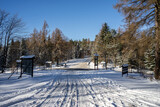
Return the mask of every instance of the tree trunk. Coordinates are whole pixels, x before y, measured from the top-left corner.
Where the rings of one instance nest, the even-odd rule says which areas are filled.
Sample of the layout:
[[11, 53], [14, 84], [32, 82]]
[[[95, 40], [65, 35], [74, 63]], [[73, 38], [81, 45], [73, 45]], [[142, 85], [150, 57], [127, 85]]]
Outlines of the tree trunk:
[[107, 70], [107, 65], [106, 54], [104, 55], [105, 59], [105, 67]]
[[157, 4], [155, 6], [155, 21], [156, 35], [156, 45], [155, 49], [156, 47], [155, 54], [155, 61], [156, 65], [155, 63], [155, 69], [154, 73], [155, 79], [160, 79], [160, 50], [159, 46], [160, 36], [160, 6], [159, 8], [160, 4], [160, 1], [158, 0], [157, 0]]
[[116, 55], [115, 53], [114, 58], [114, 67], [116, 67], [117, 62]]
[[59, 65], [59, 58], [56, 59], [57, 65], [58, 67]]

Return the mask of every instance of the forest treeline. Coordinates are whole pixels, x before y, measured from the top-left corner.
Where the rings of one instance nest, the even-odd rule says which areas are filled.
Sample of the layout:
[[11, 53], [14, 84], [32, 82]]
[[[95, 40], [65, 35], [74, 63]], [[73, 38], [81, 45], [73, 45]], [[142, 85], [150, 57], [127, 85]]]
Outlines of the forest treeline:
[[36, 57], [36, 63], [42, 65], [44, 65], [46, 61], [49, 61], [56, 62], [57, 66], [60, 62], [63, 62], [69, 59], [78, 58], [83, 58], [86, 56], [90, 56], [90, 51], [92, 47], [92, 42], [88, 39], [83, 39], [78, 41], [74, 40], [70, 40], [65, 36], [64, 35], [61, 30], [57, 28], [50, 34], [49, 35], [48, 25], [46, 21], [45, 20], [42, 29], [39, 31], [35, 29], [34, 30], [30, 37], [25, 40], [26, 45], [27, 49], [24, 49], [28, 51], [24, 54], [34, 54]]
[[[111, 29], [106, 23], [103, 24], [99, 34], [97, 34], [94, 41], [90, 41], [89, 39], [83, 39], [78, 41], [76, 40], [70, 40], [65, 36], [64, 35], [61, 30], [57, 28], [51, 33], [49, 31], [49, 27], [46, 21], [45, 20], [41, 30], [37, 31], [36, 27], [33, 31], [27, 38], [23, 38], [18, 39], [14, 36], [8, 44], [8, 49], [6, 61], [6, 67], [11, 67], [16, 66], [16, 61], [21, 57], [19, 56], [28, 55], [35, 55], [36, 58], [35, 63], [37, 65], [44, 65], [46, 61], [52, 61], [57, 64], [61, 62], [63, 62], [69, 59], [78, 58], [83, 58], [87, 56], [92, 56], [93, 58], [94, 53], [100, 54], [99, 55], [99, 62], [104, 61], [106, 62], [106, 69], [107, 67], [107, 63], [114, 63], [114, 66], [121, 65], [125, 63], [129, 63], [133, 68], [145, 68], [153, 70], [155, 66], [155, 54], [154, 56], [155, 50], [155, 45], [154, 38], [155, 40], [154, 32], [150, 32], [149, 30], [144, 30], [137, 32], [132, 36], [127, 36], [129, 35], [127, 34], [131, 32], [126, 32], [125, 29], [120, 28], [116, 31], [115, 29]], [[1, 47], [1, 56], [3, 52], [5, 47]]]
[[19, 56], [28, 55], [35, 55], [35, 64], [38, 65], [44, 65], [46, 61], [51, 61], [54, 63], [58, 64], [65, 61], [69, 59], [78, 58], [83, 58], [91, 55], [90, 51], [92, 47], [93, 43], [88, 39], [83, 39], [78, 41], [76, 40], [70, 40], [65, 36], [64, 35], [61, 30], [57, 28], [50, 34], [49, 29], [49, 27], [46, 21], [45, 20], [41, 30], [34, 29], [33, 31], [29, 36], [25, 38], [21, 37], [21, 39], [18, 39], [14, 37], [10, 39], [12, 40], [8, 43], [8, 49], [6, 53], [4, 55], [3, 52], [5, 47], [2, 45], [0, 52], [1, 52], [1, 56], [5, 56], [6, 60], [6, 67], [11, 67], [16, 66], [16, 60], [17, 60], [21, 57]]
[[103, 24], [101, 29], [96, 36], [94, 41], [90, 41], [89, 39], [83, 39], [78, 41], [74, 40], [70, 40], [63, 34], [61, 30], [57, 28], [50, 33], [49, 26], [45, 20], [41, 30], [34, 29], [32, 33], [26, 38], [21, 37], [21, 39], [17, 38], [18, 34], [21, 29], [23, 25], [22, 21], [16, 16], [10, 16], [7, 12], [0, 10], [0, 36], [1, 34], [0, 43], [0, 54], [1, 58], [5, 63], [0, 65], [8, 67], [15, 66], [15, 62], [20, 56], [25, 55], [34, 54], [36, 58], [35, 62], [38, 65], [44, 65], [46, 61], [52, 61], [58, 64], [72, 58], [83, 58], [86, 56], [92, 56], [93, 59], [94, 52], [95, 53], [99, 54], [99, 62], [106, 61], [105, 66], [107, 69], [107, 63], [114, 63], [114, 66], [120, 65], [128, 63], [130, 67], [140, 69], [148, 69], [154, 71], [155, 77], [156, 79], [160, 79], [160, 19], [160, 1], [158, 0], [119, 0], [114, 8], [124, 15], [125, 25], [121, 27], [117, 30], [110, 28], [108, 24], [106, 23]]
[[146, 69], [154, 70], [155, 64], [155, 37], [154, 32], [150, 32], [149, 30], [139, 30], [139, 31], [134, 33], [134, 35], [130, 35], [131, 32], [127, 31], [126, 30], [126, 29], [119, 28], [117, 31], [113, 29], [109, 29], [111, 28], [106, 24], [108, 23], [104, 23], [98, 35], [97, 34], [94, 43], [94, 53], [98, 53], [100, 58], [100, 61], [105, 61], [106, 63], [106, 69], [107, 67], [107, 63], [113, 63], [114, 65], [115, 66], [125, 64], [127, 63], [128, 64], [133, 68]]
[[128, 63], [130, 67], [140, 69], [148, 69], [154, 71], [154, 75], [155, 79], [160, 79], [160, 0], [118, 0], [117, 4], [113, 7], [116, 9], [121, 13], [124, 15], [124, 19], [125, 25], [117, 30], [117, 31], [110, 29], [107, 23], [103, 24], [102, 28], [99, 33], [96, 37], [95, 42], [95, 52], [97, 52], [100, 56], [100, 58], [106, 62], [106, 69], [107, 67], [107, 63], [111, 60], [115, 65], [121, 65], [127, 63]]
[[[135, 55], [138, 59], [137, 61], [140, 67], [141, 66], [143, 65], [142, 61], [145, 60], [146, 60], [146, 66], [148, 65], [149, 68], [154, 70], [154, 75], [155, 79], [160, 79], [160, 0], [118, 0], [117, 4], [113, 7], [116, 9], [125, 16], [124, 20], [126, 24], [126, 27], [124, 35], [127, 35], [128, 45], [128, 51], [130, 51], [131, 47], [135, 48], [133, 52], [138, 54], [131, 55], [134, 57]], [[141, 32], [142, 28], [149, 28], [147, 29], [141, 33], [138, 32]], [[135, 61], [129, 59], [129, 62], [134, 63]], [[145, 44], [149, 45], [147, 46], [149, 47], [145, 47]], [[136, 41], [134, 41], [134, 39], [136, 36]], [[144, 60], [142, 56], [146, 57]], [[147, 39], [150, 38], [151, 42]], [[144, 53], [144, 50], [148, 52]], [[142, 48], [144, 49], [139, 49]], [[140, 38], [139, 36], [140, 34]]]

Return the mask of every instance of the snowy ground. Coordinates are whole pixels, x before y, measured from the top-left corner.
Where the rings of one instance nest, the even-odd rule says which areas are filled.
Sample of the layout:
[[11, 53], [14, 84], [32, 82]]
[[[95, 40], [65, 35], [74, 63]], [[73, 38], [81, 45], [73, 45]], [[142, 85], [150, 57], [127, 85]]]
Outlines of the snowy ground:
[[[21, 79], [17, 79], [20, 74], [15, 74], [8, 80], [10, 73], [0, 74], [0, 107], [15, 106], [42, 106], [47, 107], [45, 106], [60, 107], [125, 107], [156, 107], [160, 106], [160, 84], [155, 81], [151, 81], [148, 79], [144, 79], [138, 76], [138, 74], [129, 74], [129, 77], [121, 77], [121, 72], [117, 71], [107, 70], [88, 70], [84, 71], [76, 70], [46, 70], [34, 71], [34, 77], [32, 78], [28, 75], [24, 74]], [[69, 61], [68, 67], [73, 68], [77, 67], [78, 68], [84, 66], [88, 68], [89, 66], [86, 65], [88, 60], [86, 59], [75, 60]], [[134, 77], [136, 78], [131, 78], [131, 76]]]

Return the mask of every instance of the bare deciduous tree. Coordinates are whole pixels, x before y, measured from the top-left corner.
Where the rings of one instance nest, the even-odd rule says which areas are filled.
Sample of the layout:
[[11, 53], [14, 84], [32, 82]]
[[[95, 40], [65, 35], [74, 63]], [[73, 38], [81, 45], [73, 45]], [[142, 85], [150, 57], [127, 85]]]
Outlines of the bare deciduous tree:
[[[1, 49], [1, 54], [4, 58], [2, 59], [4, 59], [2, 64], [0, 65], [4, 67], [8, 66], [6, 65], [8, 54], [9, 45], [12, 39], [13, 39], [18, 36], [19, 36], [19, 35], [21, 31], [24, 26], [24, 24], [23, 24], [21, 19], [20, 18], [19, 19], [17, 15], [11, 16], [7, 12], [0, 10], [0, 41], [3, 47], [2, 51]], [[4, 72], [3, 70], [2, 72]]]

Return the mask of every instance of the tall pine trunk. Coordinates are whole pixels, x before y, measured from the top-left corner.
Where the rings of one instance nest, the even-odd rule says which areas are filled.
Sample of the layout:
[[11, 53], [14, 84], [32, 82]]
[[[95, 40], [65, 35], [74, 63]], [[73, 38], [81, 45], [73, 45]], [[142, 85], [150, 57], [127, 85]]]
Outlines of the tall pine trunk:
[[155, 75], [155, 79], [160, 79], [160, 50], [159, 46], [160, 36], [160, 1], [158, 0], [157, 0], [157, 4], [155, 6], [155, 21], [156, 35], [156, 44], [155, 59], [155, 64], [156, 62], [155, 66], [155, 70], [154, 73], [155, 71], [154, 77]]
[[114, 58], [114, 67], [116, 67], [117, 62], [116, 55], [115, 53]]
[[104, 57], [105, 59], [105, 69], [107, 69], [107, 55], [105, 53]]

